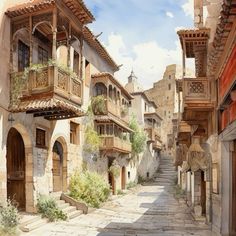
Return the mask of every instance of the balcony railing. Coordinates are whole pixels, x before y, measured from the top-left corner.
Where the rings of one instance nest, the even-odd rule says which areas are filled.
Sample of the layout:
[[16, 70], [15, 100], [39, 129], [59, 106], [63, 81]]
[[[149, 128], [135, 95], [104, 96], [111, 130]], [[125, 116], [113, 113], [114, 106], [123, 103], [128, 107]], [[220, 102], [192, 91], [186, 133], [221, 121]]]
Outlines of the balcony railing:
[[104, 101], [105, 104], [104, 105], [106, 109], [102, 110], [100, 110], [97, 106], [96, 108], [96, 103], [94, 108], [93, 106], [93, 110], [95, 114], [96, 115], [107, 115], [109, 113], [121, 119], [127, 123], [129, 123], [129, 116], [128, 107], [121, 106], [117, 103], [112, 102], [109, 98], [105, 98]]
[[75, 74], [54, 65], [49, 65], [35, 69], [30, 69], [23, 72], [16, 72], [11, 74], [11, 91], [10, 108], [12, 112], [23, 112], [32, 113], [36, 116], [44, 116], [44, 118], [52, 120], [55, 119], [65, 119], [80, 116], [84, 114], [80, 108], [82, 101], [82, 89], [81, 80], [79, 80]]
[[36, 99], [57, 95], [65, 99], [75, 103], [81, 105], [81, 100], [82, 90], [81, 81], [74, 76], [70, 75], [70, 73], [56, 66], [46, 66], [36, 70], [31, 70], [30, 69], [28, 73], [24, 72], [17, 72], [11, 74], [11, 83], [12, 87], [11, 89], [12, 105], [13, 105], [23, 99], [25, 100], [29, 99], [38, 98]]
[[114, 150], [125, 153], [131, 153], [131, 143], [129, 141], [120, 139], [119, 137], [111, 136], [102, 136], [100, 137], [101, 141], [100, 150]]
[[153, 141], [160, 140], [160, 135], [159, 137], [158, 132], [156, 128], [149, 127], [145, 127], [144, 129], [146, 132], [148, 137], [148, 141]]
[[198, 78], [185, 78], [184, 77], [182, 87], [183, 85], [183, 100], [185, 104], [190, 103], [203, 103], [210, 102], [210, 84], [206, 77], [200, 77]]

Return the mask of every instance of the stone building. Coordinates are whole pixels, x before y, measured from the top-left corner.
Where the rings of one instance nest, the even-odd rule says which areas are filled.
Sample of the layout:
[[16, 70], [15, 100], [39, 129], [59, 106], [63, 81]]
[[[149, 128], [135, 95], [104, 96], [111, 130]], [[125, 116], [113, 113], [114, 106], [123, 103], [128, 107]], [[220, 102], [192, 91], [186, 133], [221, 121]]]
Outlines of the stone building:
[[134, 115], [137, 120], [138, 124], [146, 131], [147, 135], [147, 141], [146, 146], [144, 152], [140, 154], [135, 167], [132, 172], [137, 171], [137, 175], [144, 179], [152, 178], [156, 172], [158, 168], [159, 164], [160, 152], [162, 148], [162, 143], [160, 135], [161, 125], [162, 119], [156, 109], [157, 109], [155, 102], [151, 101], [146, 95], [144, 91], [138, 82], [138, 78], [135, 75], [133, 70], [128, 78], [128, 83], [124, 86], [127, 90], [133, 97], [132, 104], [130, 108], [130, 116]]
[[161, 133], [160, 133], [163, 144], [163, 152], [168, 155], [173, 155], [174, 139], [175, 135], [173, 131], [173, 125], [172, 120], [177, 118], [178, 110], [179, 99], [181, 103], [181, 97], [179, 98], [176, 89], [176, 81], [181, 78], [182, 70], [180, 66], [174, 64], [167, 66], [162, 79], [154, 83], [151, 89], [145, 91], [146, 95], [157, 104], [157, 110], [160, 115], [163, 119], [162, 124]]
[[9, 1], [3, 0], [1, 4], [1, 22], [0, 33], [2, 42], [0, 46], [0, 55], [2, 59], [0, 65], [1, 75], [0, 96], [0, 201], [13, 196], [19, 204], [19, 208], [28, 212], [35, 212], [36, 200], [39, 193], [44, 194], [67, 191], [70, 177], [76, 168], [82, 171], [84, 138], [86, 123], [86, 111], [92, 97], [106, 91], [108, 112], [103, 116], [96, 116], [95, 127], [101, 136], [102, 144], [100, 149], [105, 151], [97, 159], [92, 156], [85, 160], [89, 169], [95, 170], [102, 175], [109, 182], [109, 175], [108, 171], [110, 160], [107, 156], [117, 157], [121, 172], [117, 182], [118, 188], [124, 188], [127, 171], [123, 168], [126, 163], [126, 158], [132, 150], [127, 133], [131, 132], [127, 125], [128, 117], [124, 123], [120, 121], [121, 107], [126, 109], [132, 97], [113, 76], [118, 67], [105, 49], [92, 33], [86, 25], [95, 19], [82, 0], [62, 1], [35, 0], [31, 1]]
[[[184, 156], [180, 154], [176, 158], [183, 160], [179, 165], [182, 170], [179, 176], [180, 180], [179, 182], [187, 193], [187, 200], [193, 209], [193, 215], [200, 220], [205, 220], [212, 225], [213, 232], [217, 235], [236, 235], [236, 197], [236, 181], [235, 130], [235, 119], [236, 115], [234, 89], [235, 91], [236, 62], [235, 58], [236, 46], [235, 40], [236, 36], [235, 27], [236, 23], [235, 10], [235, 1], [210, 1], [194, 0], [195, 28], [178, 31], [179, 36], [183, 51], [183, 58], [195, 58], [196, 75], [195, 78], [188, 78], [183, 70], [183, 80], [178, 85], [178, 91], [182, 91], [183, 95], [183, 110], [182, 119], [178, 125], [178, 135], [179, 149], [186, 145], [188, 149], [188, 154]], [[207, 16], [205, 22], [202, 18], [206, 10]], [[193, 153], [199, 158], [192, 158]], [[185, 60], [183, 60], [183, 67], [185, 67]]]

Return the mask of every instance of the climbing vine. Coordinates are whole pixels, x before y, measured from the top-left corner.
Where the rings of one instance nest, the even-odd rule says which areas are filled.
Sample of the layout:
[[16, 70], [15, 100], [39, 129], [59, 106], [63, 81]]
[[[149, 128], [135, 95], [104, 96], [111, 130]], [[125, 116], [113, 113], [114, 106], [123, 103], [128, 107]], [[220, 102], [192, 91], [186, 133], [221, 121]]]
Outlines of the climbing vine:
[[85, 133], [84, 138], [85, 136], [85, 142], [83, 148], [84, 152], [86, 153], [93, 154], [98, 153], [99, 149], [101, 143], [100, 138], [98, 134], [95, 130], [94, 125], [94, 116], [91, 105], [89, 105], [86, 114], [86, 122]]

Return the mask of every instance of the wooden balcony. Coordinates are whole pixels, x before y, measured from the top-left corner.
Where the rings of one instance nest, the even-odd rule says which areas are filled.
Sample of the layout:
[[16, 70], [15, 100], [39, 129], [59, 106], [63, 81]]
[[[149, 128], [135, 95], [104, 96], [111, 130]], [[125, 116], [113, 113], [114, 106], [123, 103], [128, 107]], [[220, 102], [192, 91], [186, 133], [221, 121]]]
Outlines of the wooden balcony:
[[148, 141], [151, 142], [155, 142], [156, 140], [160, 140], [160, 135], [159, 137], [157, 130], [155, 128], [149, 127], [144, 128], [145, 132], [146, 131], [148, 138], [147, 142]]
[[106, 150], [115, 151], [123, 153], [131, 153], [132, 147], [131, 148], [131, 143], [129, 141], [123, 140], [118, 137], [112, 136], [101, 136], [101, 143], [100, 150]]
[[66, 71], [54, 65], [50, 65], [36, 70], [31, 69], [27, 72], [19, 72], [11, 74], [11, 97], [10, 108], [12, 112], [22, 112], [31, 113], [35, 116], [43, 116], [47, 119], [51, 120], [56, 119], [62, 119], [80, 116], [84, 114], [80, 108], [82, 101], [82, 90], [81, 81], [77, 77]]
[[117, 117], [122, 120], [128, 124], [129, 122], [129, 115], [128, 108], [126, 109], [122, 106], [118, 105], [120, 104], [115, 103], [108, 98], [105, 97], [104, 100], [104, 105], [105, 109], [104, 110], [100, 110], [98, 107], [97, 108], [95, 103], [93, 109], [95, 115], [106, 115], [110, 114], [116, 117]]
[[162, 145], [160, 141], [159, 140], [155, 140], [153, 144], [153, 149], [156, 150], [161, 150], [162, 149]]
[[183, 114], [183, 120], [195, 120], [197, 116], [208, 116], [208, 113], [212, 111], [214, 107], [214, 105], [211, 101], [211, 95], [210, 84], [206, 77], [200, 77], [196, 78], [184, 78], [182, 82], [183, 100], [184, 111]]

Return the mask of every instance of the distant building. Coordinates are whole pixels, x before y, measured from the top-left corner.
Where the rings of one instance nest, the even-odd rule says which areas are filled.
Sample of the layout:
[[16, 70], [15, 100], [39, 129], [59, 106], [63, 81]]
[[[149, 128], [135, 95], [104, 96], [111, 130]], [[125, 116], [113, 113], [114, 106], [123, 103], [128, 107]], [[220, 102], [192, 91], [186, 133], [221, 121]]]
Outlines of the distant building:
[[144, 152], [139, 155], [139, 159], [137, 163], [137, 168], [138, 174], [142, 179], [151, 178], [154, 176], [159, 165], [160, 152], [162, 148], [162, 143], [160, 135], [160, 128], [162, 120], [157, 111], [157, 107], [155, 103], [147, 97], [141, 86], [139, 85], [138, 80], [133, 71], [132, 71], [130, 76], [128, 78], [128, 82], [125, 87], [129, 93], [133, 96], [133, 100], [131, 101], [130, 114], [135, 116], [141, 128], [145, 130], [147, 134], [147, 143]]

